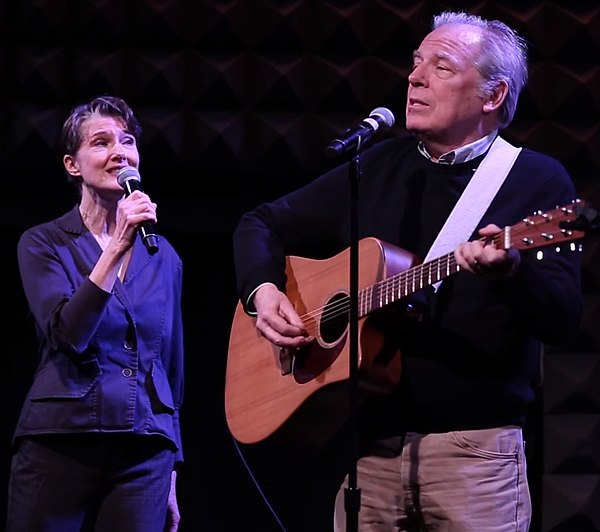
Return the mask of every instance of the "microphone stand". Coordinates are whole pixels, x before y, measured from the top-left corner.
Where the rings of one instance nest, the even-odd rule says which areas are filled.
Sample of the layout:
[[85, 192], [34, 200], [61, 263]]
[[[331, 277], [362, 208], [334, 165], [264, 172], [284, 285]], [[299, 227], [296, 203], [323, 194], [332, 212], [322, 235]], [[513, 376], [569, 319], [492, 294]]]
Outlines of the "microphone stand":
[[358, 395], [359, 391], [358, 374], [358, 281], [359, 263], [358, 242], [358, 183], [361, 176], [360, 160], [361, 161], [360, 142], [349, 166], [350, 192], [350, 233], [349, 298], [349, 391], [350, 433], [353, 439], [351, 458], [352, 466], [348, 474], [348, 484], [344, 494], [344, 505], [346, 513], [346, 532], [358, 532], [358, 514], [361, 503], [361, 492], [357, 485], [357, 467], [359, 442], [358, 433]]
[[358, 302], [359, 256], [358, 220], [359, 216], [358, 201], [358, 183], [361, 177], [361, 169], [360, 165], [363, 148], [369, 145], [374, 133], [380, 129], [384, 130], [390, 128], [394, 122], [394, 115], [388, 108], [378, 107], [356, 128], [347, 130], [341, 138], [333, 140], [325, 151], [332, 158], [355, 149], [348, 168], [350, 183], [350, 216], [349, 313], [349, 399], [348, 403], [352, 444], [352, 466], [348, 474], [348, 484], [344, 493], [344, 507], [346, 514], [346, 532], [358, 532], [358, 514], [361, 504], [361, 493], [357, 485], [357, 465], [359, 454], [358, 415], [359, 392], [358, 365], [359, 358], [358, 347]]

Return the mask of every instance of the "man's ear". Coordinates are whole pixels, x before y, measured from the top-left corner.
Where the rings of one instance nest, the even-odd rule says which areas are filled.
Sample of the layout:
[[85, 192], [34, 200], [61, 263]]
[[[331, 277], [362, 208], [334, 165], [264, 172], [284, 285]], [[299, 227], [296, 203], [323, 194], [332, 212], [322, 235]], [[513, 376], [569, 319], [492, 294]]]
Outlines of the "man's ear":
[[483, 107], [483, 112], [492, 112], [498, 110], [506, 98], [508, 93], [508, 86], [505, 80], [499, 82], [497, 86], [494, 89], [488, 96], [484, 102]]

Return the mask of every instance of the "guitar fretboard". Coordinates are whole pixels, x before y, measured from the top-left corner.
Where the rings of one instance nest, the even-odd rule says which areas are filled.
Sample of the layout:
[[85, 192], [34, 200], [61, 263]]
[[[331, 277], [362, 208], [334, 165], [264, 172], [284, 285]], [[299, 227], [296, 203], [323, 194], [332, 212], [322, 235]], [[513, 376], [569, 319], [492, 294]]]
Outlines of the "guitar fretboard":
[[456, 263], [453, 252], [414, 267], [378, 282], [364, 289], [360, 290], [358, 296], [359, 316], [363, 317], [373, 311], [395, 302], [426, 287], [430, 286], [459, 271], [459, 267]]
[[[498, 234], [490, 238], [495, 247], [506, 249], [513, 248], [533, 250], [552, 244], [557, 245], [563, 242], [570, 242], [584, 237], [585, 231], [581, 228], [575, 228], [575, 219], [587, 221], [587, 226], [597, 225], [598, 214], [594, 209], [592, 213], [584, 201], [578, 199], [568, 205], [544, 213], [539, 212], [510, 227], [506, 227]], [[358, 297], [359, 317], [363, 317], [373, 311], [395, 302], [426, 287], [430, 286], [459, 271], [453, 252], [416, 266], [378, 282], [369, 287], [359, 290]], [[572, 221], [573, 228], [561, 228], [561, 222]]]

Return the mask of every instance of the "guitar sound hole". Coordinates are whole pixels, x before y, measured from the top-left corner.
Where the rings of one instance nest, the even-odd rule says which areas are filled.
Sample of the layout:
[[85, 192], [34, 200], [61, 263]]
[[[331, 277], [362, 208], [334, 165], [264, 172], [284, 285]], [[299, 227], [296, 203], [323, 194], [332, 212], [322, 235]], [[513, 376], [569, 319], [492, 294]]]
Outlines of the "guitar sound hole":
[[326, 305], [322, 314], [319, 326], [319, 334], [324, 343], [329, 344], [333, 344], [339, 340], [345, 332], [347, 328], [349, 320], [349, 298], [347, 294], [340, 293], [332, 297]]
[[319, 376], [333, 364], [343, 349], [346, 343], [346, 334], [349, 316], [349, 299], [347, 295], [340, 293], [333, 297], [324, 307], [319, 325], [320, 342], [315, 341], [309, 346], [302, 348], [295, 353], [293, 374], [296, 381], [301, 384], [306, 383]]

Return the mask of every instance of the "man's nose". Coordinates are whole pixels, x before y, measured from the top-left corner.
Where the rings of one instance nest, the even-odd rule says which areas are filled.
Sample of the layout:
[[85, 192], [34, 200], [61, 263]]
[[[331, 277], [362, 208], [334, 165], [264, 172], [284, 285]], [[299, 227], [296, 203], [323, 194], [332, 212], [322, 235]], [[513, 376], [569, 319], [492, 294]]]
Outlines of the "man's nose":
[[420, 66], [415, 66], [408, 76], [408, 82], [412, 85], [425, 85], [425, 75], [424, 69]]

